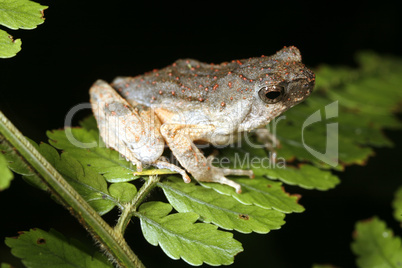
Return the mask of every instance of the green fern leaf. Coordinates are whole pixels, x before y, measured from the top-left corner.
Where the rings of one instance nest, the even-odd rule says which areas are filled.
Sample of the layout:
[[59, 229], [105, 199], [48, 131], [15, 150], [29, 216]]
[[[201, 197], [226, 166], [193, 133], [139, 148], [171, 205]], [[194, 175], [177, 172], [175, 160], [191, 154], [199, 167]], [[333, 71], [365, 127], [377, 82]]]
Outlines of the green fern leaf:
[[333, 188], [340, 182], [339, 178], [334, 175], [329, 171], [325, 171], [318, 168], [314, 166], [310, 165], [303, 164], [296, 168], [289, 166], [285, 168], [278, 168], [266, 170], [266, 174], [269, 178], [274, 179], [279, 179], [284, 182], [291, 185], [297, 185], [306, 189], [312, 189], [327, 190]]
[[[67, 128], [64, 130], [60, 130], [48, 131], [49, 143], [58, 149], [63, 150], [76, 159], [84, 166], [89, 166], [100, 174], [102, 174], [108, 182], [114, 183], [131, 181], [140, 178], [140, 175], [173, 174], [176, 173], [166, 169], [144, 168], [142, 172], [137, 172], [136, 167], [131, 163], [125, 160], [117, 151], [106, 148], [99, 136], [98, 131], [92, 129], [88, 130], [83, 128]], [[77, 143], [81, 143], [81, 147], [74, 144], [73, 139]], [[85, 144], [90, 148], [85, 148]]]
[[243, 204], [248, 205], [256, 205], [266, 209], [274, 209], [285, 213], [298, 212], [303, 212], [304, 208], [298, 203], [299, 195], [290, 195], [283, 190], [282, 183], [272, 181], [261, 177], [257, 177], [253, 179], [245, 178], [236, 178], [236, 183], [240, 184], [242, 188], [242, 194], [237, 194], [233, 188], [223, 184], [199, 182], [200, 184], [208, 188], [211, 188], [222, 194], [228, 195], [233, 197]]
[[[49, 143], [55, 147], [69, 153], [73, 157], [79, 161], [83, 166], [89, 166], [100, 174], [101, 174], [110, 182], [121, 182], [134, 180], [140, 178], [132, 174], [137, 170], [130, 163], [121, 158], [117, 151], [111, 150], [106, 148], [100, 139], [97, 131], [90, 131], [80, 128], [67, 128], [64, 130], [56, 130], [51, 132], [47, 132], [49, 139]], [[70, 141], [71, 137], [66, 134], [66, 131], [70, 131], [76, 141], [87, 144], [92, 144], [90, 148], [81, 147], [74, 144]]]
[[392, 203], [392, 204], [394, 211], [394, 218], [398, 221], [402, 223], [402, 187], [401, 187], [396, 191], [394, 199]]
[[33, 29], [44, 22], [43, 12], [48, 6], [43, 6], [35, 2], [26, 0], [0, 0], [0, 24], [14, 30], [21, 29]]
[[94, 116], [92, 115], [85, 117], [84, 119], [79, 122], [80, 126], [89, 131], [93, 130], [98, 132], [98, 129], [97, 122]]
[[357, 263], [358, 266], [363, 268], [378, 267], [388, 267], [393, 268], [402, 266], [402, 256], [401, 237], [395, 237], [390, 229], [387, 229], [386, 224], [382, 221], [375, 217], [369, 220], [357, 222], [354, 235], [354, 241], [351, 246], [354, 253], [358, 256]]
[[111, 196], [121, 204], [128, 203], [133, 199], [137, 192], [136, 188], [133, 184], [129, 183], [123, 182], [121, 183], [114, 183], [109, 186], [109, 191]]
[[[30, 184], [42, 190], [47, 190], [48, 188], [38, 176], [30, 167], [22, 157], [14, 150], [13, 146], [0, 136], [0, 152], [6, 158], [8, 168], [14, 172], [23, 176], [21, 177]], [[34, 142], [28, 139], [34, 146], [38, 148], [38, 145]]]
[[279, 229], [284, 223], [284, 214], [275, 210], [267, 209], [252, 205], [244, 205], [240, 203], [235, 199], [229, 196], [222, 195], [213, 190], [198, 186], [193, 183], [184, 184], [181, 179], [173, 177], [168, 178], [170, 179], [158, 184], [163, 190], [168, 199], [169, 203], [179, 212], [194, 212], [200, 215], [202, 221], [208, 223], [213, 223], [226, 230], [236, 230], [243, 233], [257, 232], [258, 233], [267, 233], [273, 229]]
[[121, 186], [113, 186], [111, 193], [105, 178], [90, 168], [85, 168], [76, 160], [67, 153], [59, 155], [54, 148], [47, 144], [44, 143], [40, 145], [40, 152], [63, 176], [100, 215], [104, 215], [111, 210], [117, 205], [121, 205], [119, 201], [126, 201], [126, 199], [131, 199], [136, 192], [136, 189], [134, 185], [125, 188], [125, 191], [120, 190]]
[[[308, 164], [299, 165], [298, 168], [284, 162], [282, 164], [279, 158], [277, 163], [272, 162], [267, 151], [261, 148], [262, 146], [255, 141], [249, 139], [248, 142], [242, 141], [235, 146], [229, 146], [221, 151], [219, 157], [216, 162], [221, 166], [226, 163], [229, 163], [225, 167], [245, 169], [252, 169], [256, 177], [257, 176], [267, 176], [272, 179], [277, 179], [287, 184], [299, 186], [308, 189], [312, 189], [327, 190], [335, 187], [340, 182], [338, 177], [337, 177], [330, 172]], [[307, 152], [304, 147], [302, 149], [305, 154]], [[294, 129], [287, 130], [294, 133]]]
[[18, 237], [10, 237], [5, 240], [6, 245], [10, 247], [13, 255], [21, 259], [23, 263], [26, 267], [36, 268], [51, 267], [78, 267], [93, 268], [114, 267], [107, 260], [105, 256], [97, 253], [92, 256], [84, 246], [76, 240], [71, 239], [69, 240], [59, 232], [52, 230], [48, 232], [38, 229], [32, 229], [27, 232], [21, 232]]
[[173, 259], [177, 259], [181, 258], [192, 265], [201, 265], [203, 262], [212, 265], [227, 265], [233, 263], [233, 259], [235, 255], [243, 250], [241, 244], [233, 238], [231, 233], [217, 230], [217, 226], [204, 223], [195, 223], [200, 216], [194, 212], [169, 214], [172, 210], [172, 206], [168, 204], [160, 202], [150, 202], [142, 204], [135, 216], [140, 217], [142, 231], [147, 241], [154, 246], [160, 245], [162, 249], [167, 255]]
[[[25, 0], [0, 0], [0, 24], [14, 30], [19, 29], [33, 29], [44, 22], [43, 12], [47, 7], [31, 1]], [[6, 32], [0, 29], [0, 58], [9, 58], [15, 56], [21, 49], [21, 45], [22, 43], [20, 39], [14, 40], [12, 36]]]
[[8, 188], [10, 184], [12, 179], [13, 179], [13, 175], [11, 171], [9, 170], [8, 166], [8, 162], [0, 150], [0, 191], [4, 190]]
[[9, 58], [15, 56], [21, 49], [22, 40], [18, 39], [14, 40], [12, 36], [6, 32], [2, 30], [0, 30], [0, 58]]

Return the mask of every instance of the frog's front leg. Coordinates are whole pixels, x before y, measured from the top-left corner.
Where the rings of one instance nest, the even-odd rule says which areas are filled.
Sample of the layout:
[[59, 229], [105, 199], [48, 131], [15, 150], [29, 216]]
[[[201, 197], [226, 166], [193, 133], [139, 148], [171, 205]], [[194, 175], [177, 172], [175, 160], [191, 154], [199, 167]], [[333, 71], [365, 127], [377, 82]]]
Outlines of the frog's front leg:
[[253, 177], [253, 172], [250, 170], [244, 170], [220, 168], [212, 166], [212, 158], [210, 157], [206, 158], [196, 146], [193, 142], [195, 140], [202, 140], [207, 135], [213, 132], [215, 128], [213, 125], [200, 125], [170, 124], [169, 123], [161, 125], [161, 132], [165, 140], [175, 156], [182, 166], [189, 172], [190, 172], [197, 181], [206, 182], [215, 182], [228, 185], [234, 188], [238, 194], [241, 192], [241, 186], [237, 183], [224, 177], [227, 175], [233, 175]]
[[258, 141], [263, 143], [265, 148], [270, 151], [274, 151], [276, 149], [274, 148], [280, 147], [280, 142], [275, 135], [270, 132], [266, 127], [261, 127], [263, 128], [258, 128], [255, 133], [257, 137]]
[[273, 163], [277, 162], [276, 161], [277, 154], [276, 152], [276, 148], [278, 148], [281, 146], [280, 142], [275, 135], [270, 132], [266, 127], [261, 127], [263, 128], [258, 128], [255, 133], [258, 141], [263, 143], [265, 148], [270, 152], [270, 161]]

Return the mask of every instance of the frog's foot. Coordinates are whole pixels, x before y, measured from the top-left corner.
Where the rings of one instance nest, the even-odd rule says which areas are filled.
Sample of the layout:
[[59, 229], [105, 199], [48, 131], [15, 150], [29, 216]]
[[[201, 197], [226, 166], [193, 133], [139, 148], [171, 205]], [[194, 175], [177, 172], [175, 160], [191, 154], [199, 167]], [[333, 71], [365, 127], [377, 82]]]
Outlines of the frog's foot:
[[185, 183], [189, 183], [191, 180], [184, 169], [182, 169], [175, 165], [167, 162], [163, 157], [161, 157], [154, 163], [152, 165], [160, 169], [165, 168], [178, 173], [182, 175], [183, 180]]
[[274, 149], [280, 147], [280, 142], [276, 137], [275, 135], [270, 132], [267, 128], [263, 127], [256, 130], [256, 134], [257, 138], [258, 141], [263, 143], [266, 149], [272, 152], [276, 150]]
[[130, 155], [129, 153], [125, 155], [121, 154], [124, 158], [125, 156], [126, 161], [128, 161], [132, 163], [132, 164], [136, 166], [136, 171], [138, 172], [142, 172], [143, 168], [142, 162], [137, 159], [131, 154]]
[[270, 153], [270, 161], [274, 163], [276, 162], [276, 158], [277, 154], [275, 148], [279, 148], [281, 146], [279, 141], [274, 134], [271, 133], [268, 129], [264, 127], [265, 128], [260, 128], [255, 131], [257, 138], [258, 141], [263, 143], [266, 150], [267, 149]]
[[212, 175], [208, 180], [203, 180], [201, 181], [216, 182], [222, 184], [228, 185], [234, 188], [236, 188], [235, 189], [237, 193], [241, 193], [241, 186], [237, 183], [233, 181], [226, 178], [225, 176], [231, 175], [240, 176], [247, 176], [254, 179], [254, 175], [252, 170], [233, 169], [225, 168], [219, 168], [212, 165], [212, 160], [213, 162], [214, 156], [212, 155], [207, 158], [208, 165], [211, 171]]

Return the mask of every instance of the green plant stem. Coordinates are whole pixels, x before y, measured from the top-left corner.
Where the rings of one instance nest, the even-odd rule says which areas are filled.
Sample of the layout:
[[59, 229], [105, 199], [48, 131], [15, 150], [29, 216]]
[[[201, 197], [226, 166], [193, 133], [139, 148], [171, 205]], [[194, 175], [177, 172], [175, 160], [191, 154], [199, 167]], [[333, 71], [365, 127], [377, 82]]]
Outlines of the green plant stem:
[[135, 255], [122, 237], [114, 232], [114, 231], [97, 213], [64, 179], [54, 168], [15, 127], [5, 116], [0, 110], [0, 132], [5, 138], [9, 142], [13, 145], [20, 154], [33, 168], [37, 173], [41, 175], [44, 181], [48, 186], [50, 190], [66, 207], [74, 216], [78, 218], [79, 222], [84, 225], [96, 241], [100, 242], [102, 250], [106, 251], [119, 266], [124, 267], [144, 267], [139, 258]]
[[142, 186], [133, 199], [130, 203], [125, 206], [114, 229], [116, 233], [121, 234], [119, 235], [123, 236], [126, 228], [131, 218], [138, 207], [148, 195], [151, 190], [156, 186], [160, 179], [157, 175], [151, 175]]

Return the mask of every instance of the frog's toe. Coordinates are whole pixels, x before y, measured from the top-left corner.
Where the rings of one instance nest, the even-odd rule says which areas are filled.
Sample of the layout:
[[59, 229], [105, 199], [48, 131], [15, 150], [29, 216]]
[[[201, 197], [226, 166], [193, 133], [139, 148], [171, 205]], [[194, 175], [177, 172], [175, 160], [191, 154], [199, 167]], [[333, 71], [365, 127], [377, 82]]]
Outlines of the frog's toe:
[[252, 170], [233, 169], [225, 168], [221, 168], [221, 170], [225, 176], [229, 175], [242, 176], [247, 176], [251, 178], [254, 178], [254, 174]]
[[212, 165], [212, 162], [215, 157], [212, 155], [210, 155], [207, 159], [208, 164], [210, 168], [214, 171], [215, 169], [215, 173], [218, 173], [217, 170], [219, 170], [219, 173], [223, 174], [225, 176], [231, 175], [238, 176], [247, 176], [251, 178], [254, 178], [254, 174], [252, 170], [235, 169], [225, 168], [219, 168]]
[[160, 169], [165, 168], [178, 173], [181, 174], [182, 177], [184, 182], [187, 183], [191, 182], [191, 180], [190, 178], [184, 169], [182, 169], [175, 165], [167, 162], [164, 158], [165, 157], [162, 157], [154, 163], [152, 165]]
[[[132, 163], [132, 164], [136, 166], [136, 171], [138, 172], [142, 172], [143, 168], [142, 162], [135, 157], [131, 152], [127, 151], [120, 153], [126, 160], [127, 161]], [[122, 149], [121, 151], [123, 151]]]
[[242, 192], [240, 184], [237, 183], [233, 181], [226, 178], [226, 177], [219, 175], [215, 176], [214, 175], [212, 182], [215, 182], [226, 185], [233, 187], [236, 191], [236, 193], [240, 194]]

